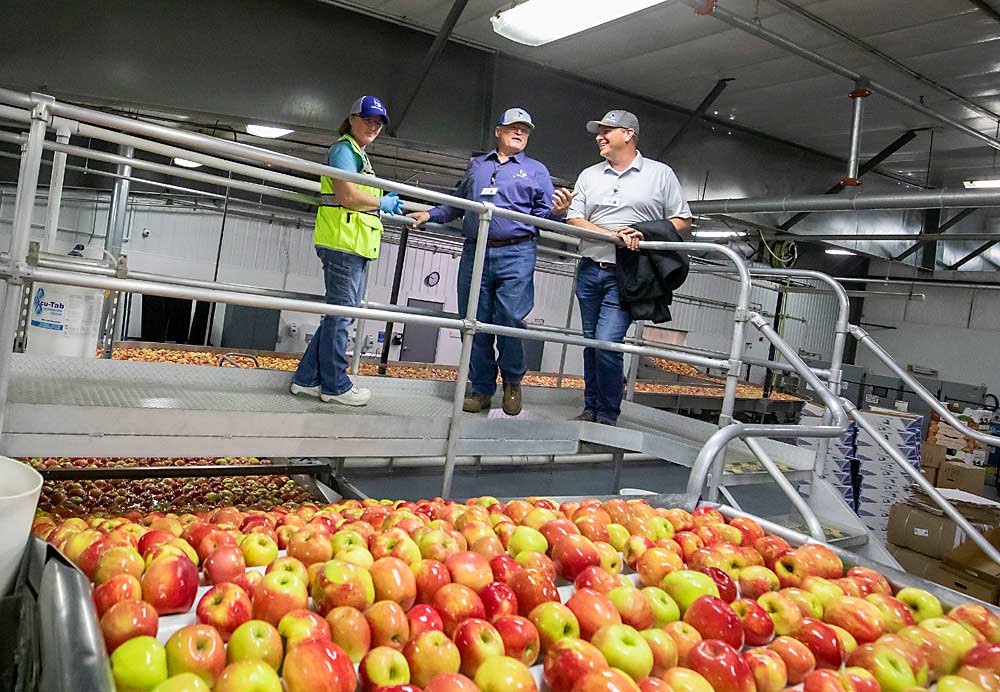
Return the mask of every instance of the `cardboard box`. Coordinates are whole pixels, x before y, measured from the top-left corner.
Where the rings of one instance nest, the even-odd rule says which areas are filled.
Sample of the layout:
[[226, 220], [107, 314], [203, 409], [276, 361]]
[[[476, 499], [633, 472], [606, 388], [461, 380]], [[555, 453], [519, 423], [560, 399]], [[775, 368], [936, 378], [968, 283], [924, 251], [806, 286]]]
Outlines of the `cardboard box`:
[[980, 495], [983, 493], [985, 478], [985, 468], [964, 463], [948, 461], [939, 468], [937, 483], [940, 488], [952, 488]]
[[964, 536], [956, 524], [947, 517], [927, 512], [908, 504], [898, 503], [891, 507], [888, 518], [887, 531], [888, 542], [938, 560], [946, 553], [960, 544]]
[[900, 564], [904, 571], [920, 578], [935, 581], [934, 577], [937, 576], [937, 572], [943, 568], [943, 563], [938, 560], [930, 559], [926, 556], [909, 549], [891, 543], [887, 545], [889, 551]]
[[925, 468], [930, 467], [937, 468], [941, 466], [945, 461], [948, 449], [944, 447], [930, 442], [924, 442], [921, 447], [921, 465]]
[[938, 467], [926, 467], [922, 469], [922, 473], [929, 483], [933, 485], [937, 485]]
[[[946, 553], [943, 558], [946, 565], [971, 578], [1000, 587], [1000, 565], [995, 564], [972, 540], [966, 540], [960, 545]], [[994, 528], [984, 533], [984, 537], [995, 547], [1000, 548], [1000, 528]]]
[[975, 599], [996, 605], [1000, 599], [1000, 584], [980, 580], [961, 570], [956, 570], [946, 563], [936, 570], [935, 578], [930, 579], [941, 585]]

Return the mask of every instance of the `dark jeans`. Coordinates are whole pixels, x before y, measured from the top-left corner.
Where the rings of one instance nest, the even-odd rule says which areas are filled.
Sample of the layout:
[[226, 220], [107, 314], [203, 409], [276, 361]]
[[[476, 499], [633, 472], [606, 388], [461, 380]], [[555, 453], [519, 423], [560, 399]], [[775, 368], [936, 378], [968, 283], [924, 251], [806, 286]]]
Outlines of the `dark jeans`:
[[[476, 319], [483, 322], [512, 327], [523, 328], [525, 318], [533, 307], [533, 280], [536, 256], [535, 241], [495, 248], [487, 248]], [[498, 369], [504, 383], [520, 383], [526, 370], [523, 347], [520, 339], [477, 332], [473, 338], [470, 366], [470, 388], [473, 392], [489, 396], [495, 394]], [[475, 242], [467, 240], [464, 245], [458, 275], [458, 305], [461, 316], [465, 318], [469, 297], [475, 251]], [[494, 351], [494, 341], [499, 352], [499, 358]]]
[[[353, 384], [346, 372], [349, 364], [346, 354], [348, 331], [354, 319], [327, 315], [322, 318], [319, 327], [309, 343], [293, 378], [294, 382], [302, 386], [312, 387], [318, 384], [324, 394], [338, 395], [350, 390]], [[358, 255], [317, 246], [316, 251], [323, 264], [326, 304], [358, 306], [362, 298], [361, 293], [368, 260]]]
[[[617, 280], [613, 266], [609, 269], [602, 269], [600, 265], [584, 257], [579, 263], [576, 292], [580, 307], [583, 336], [587, 338], [622, 343], [631, 322], [629, 314], [619, 306]], [[620, 414], [624, 383], [623, 353], [589, 348], [584, 348], [584, 372], [585, 386], [584, 407], [586, 411], [593, 412], [598, 421], [616, 422]]]

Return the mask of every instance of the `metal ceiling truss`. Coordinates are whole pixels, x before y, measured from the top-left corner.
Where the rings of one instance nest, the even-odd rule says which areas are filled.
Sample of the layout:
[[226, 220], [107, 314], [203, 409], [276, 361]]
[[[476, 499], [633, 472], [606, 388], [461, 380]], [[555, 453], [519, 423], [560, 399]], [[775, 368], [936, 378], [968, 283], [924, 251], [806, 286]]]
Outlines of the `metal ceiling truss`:
[[[947, 221], [940, 224], [936, 229], [924, 233], [922, 230], [921, 235], [934, 236], [942, 234], [978, 210], [978, 208], [968, 208], [960, 211]], [[896, 261], [901, 261], [917, 251], [928, 242], [938, 241], [942, 238], [931, 237], [921, 240], [892, 258]]]

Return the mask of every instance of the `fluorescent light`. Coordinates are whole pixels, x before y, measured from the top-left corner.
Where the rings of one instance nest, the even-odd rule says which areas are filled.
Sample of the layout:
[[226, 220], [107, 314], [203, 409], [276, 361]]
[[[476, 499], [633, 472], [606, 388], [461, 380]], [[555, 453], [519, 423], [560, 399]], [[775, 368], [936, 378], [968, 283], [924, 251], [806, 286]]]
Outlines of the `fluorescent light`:
[[826, 254], [831, 255], [854, 256], [856, 255], [856, 253], [846, 249], [838, 248], [827, 248], [825, 251]]
[[963, 183], [965, 188], [970, 189], [993, 189], [1000, 188], [1000, 179], [987, 179], [983, 180], [968, 180]]
[[743, 231], [731, 231], [709, 230], [702, 231], [693, 231], [692, 233], [695, 237], [706, 238], [720, 238], [743, 237], [747, 235], [747, 233]]
[[607, 0], [528, 0], [523, 3], [497, 13], [491, 20], [495, 33], [515, 42], [531, 46], [540, 46], [606, 23], [662, 3], [665, 0], [618, 0], [614, 2]]
[[202, 166], [202, 164], [197, 162], [181, 158], [176, 157], [172, 160], [175, 165], [187, 168], [197, 168]]
[[247, 124], [246, 129], [248, 134], [263, 138], [278, 138], [293, 132], [295, 130], [269, 126], [253, 124]]

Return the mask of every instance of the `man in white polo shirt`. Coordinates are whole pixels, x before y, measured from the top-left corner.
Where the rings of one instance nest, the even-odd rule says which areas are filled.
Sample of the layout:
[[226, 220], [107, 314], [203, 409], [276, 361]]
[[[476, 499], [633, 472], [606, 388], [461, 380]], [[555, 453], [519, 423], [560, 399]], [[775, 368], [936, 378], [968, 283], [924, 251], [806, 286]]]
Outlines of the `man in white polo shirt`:
[[[635, 114], [622, 110], [611, 110], [601, 120], [587, 122], [587, 130], [594, 135], [603, 161], [582, 171], [576, 182], [575, 195], [566, 214], [568, 224], [606, 234], [610, 238], [620, 238], [628, 249], [636, 250], [644, 235], [630, 225], [648, 221], [668, 219], [680, 233], [691, 227], [691, 214], [680, 184], [671, 168], [657, 161], [644, 158], [638, 150], [639, 122]], [[580, 306], [583, 336], [589, 338], [622, 343], [631, 321], [628, 312], [620, 308], [615, 270], [615, 246], [609, 242], [582, 240], [576, 294]], [[623, 353], [585, 347], [584, 354], [585, 395], [583, 412], [577, 419], [615, 425], [620, 414], [624, 383]]]

